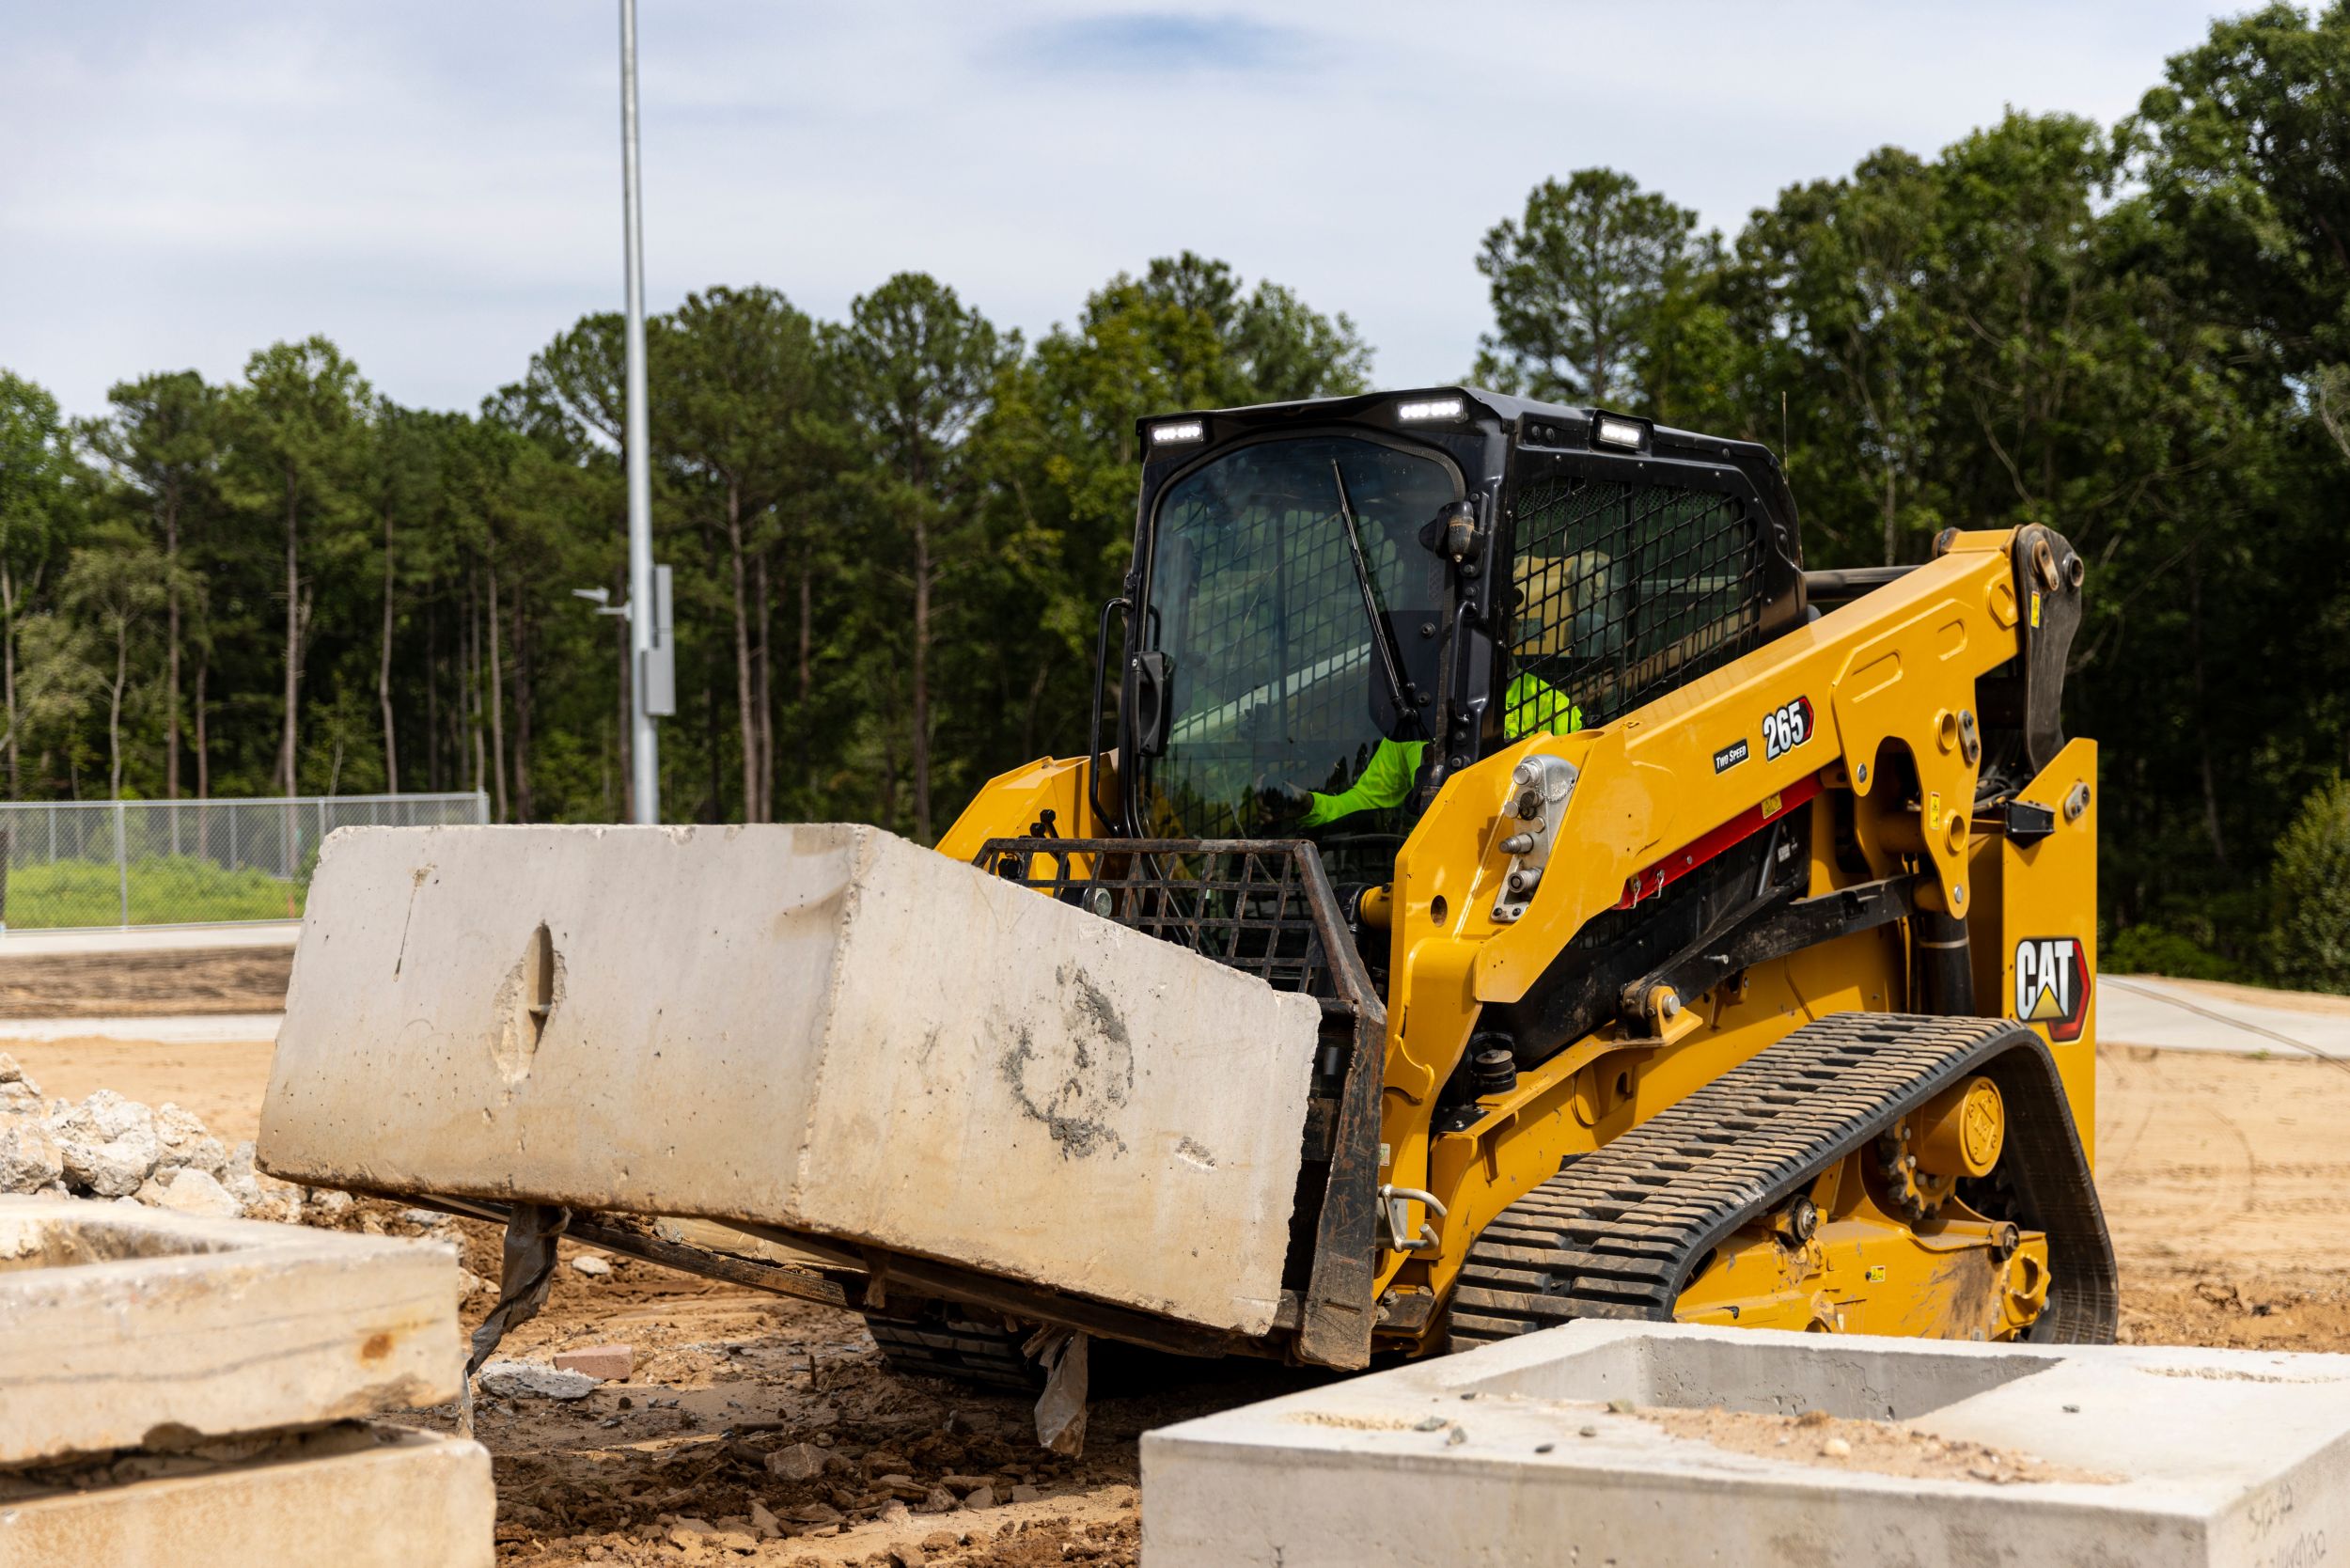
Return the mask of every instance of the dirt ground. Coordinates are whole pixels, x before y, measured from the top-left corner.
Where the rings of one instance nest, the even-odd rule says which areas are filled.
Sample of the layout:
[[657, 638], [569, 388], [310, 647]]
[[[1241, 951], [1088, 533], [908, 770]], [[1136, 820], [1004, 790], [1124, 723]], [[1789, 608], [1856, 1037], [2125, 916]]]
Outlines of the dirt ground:
[[292, 948], [231, 948], [55, 954], [0, 958], [0, 1018], [26, 1018], [275, 1012], [283, 1007], [290, 970]]
[[[481, 1401], [475, 1426], [497, 1466], [501, 1561], [536, 1568], [589, 1563], [753, 1562], [791, 1568], [893, 1567], [1029, 1568], [1073, 1561], [1134, 1565], [1138, 1555], [1137, 1435], [1146, 1428], [1294, 1388], [1300, 1375], [1259, 1364], [1127, 1366], [1103, 1356], [1085, 1457], [1061, 1461], [1034, 1447], [1026, 1400], [890, 1374], [855, 1317], [615, 1259], [601, 1278], [562, 1268], [547, 1312], [509, 1336], [508, 1351], [532, 1356], [619, 1340], [635, 1348], [636, 1372], [575, 1403]], [[2350, 1275], [2336, 1250], [2350, 1206], [2350, 1071], [2285, 1054], [2266, 1058], [2107, 1047], [2102, 1051], [2096, 1141], [2100, 1185], [2122, 1262], [2125, 1341], [2305, 1350], [2350, 1350]], [[232, 1136], [248, 1136], [266, 1075], [268, 1048], [67, 1042], [10, 1047], [51, 1092], [79, 1095], [102, 1083], [143, 1100], [179, 1099]], [[767, 1453], [807, 1442], [823, 1452], [822, 1475], [782, 1482], [764, 1469]], [[487, 1227], [459, 1226], [473, 1272], [494, 1274], [494, 1242]], [[1914, 1463], [1850, 1440], [1860, 1466]], [[465, 1303], [468, 1324], [492, 1304], [485, 1291]], [[453, 1408], [420, 1418], [446, 1431], [457, 1421]], [[1927, 1457], [1930, 1462], [1982, 1464], [1982, 1455]]]
[[226, 1145], [255, 1137], [274, 1043], [268, 1040], [222, 1043], [180, 1043], [85, 1037], [42, 1041], [0, 1041], [0, 1050], [13, 1057], [51, 1097], [80, 1101], [102, 1087], [151, 1105], [173, 1101], [196, 1114]]

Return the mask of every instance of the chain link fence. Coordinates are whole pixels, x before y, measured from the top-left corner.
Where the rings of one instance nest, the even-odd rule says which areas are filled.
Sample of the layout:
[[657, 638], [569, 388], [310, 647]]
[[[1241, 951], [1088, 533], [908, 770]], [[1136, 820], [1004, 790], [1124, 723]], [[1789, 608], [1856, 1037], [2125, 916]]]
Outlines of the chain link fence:
[[191, 801], [0, 803], [0, 929], [23, 929], [199, 924], [299, 918], [311, 872], [324, 837], [342, 825], [473, 825], [489, 820], [486, 795], [464, 793]]

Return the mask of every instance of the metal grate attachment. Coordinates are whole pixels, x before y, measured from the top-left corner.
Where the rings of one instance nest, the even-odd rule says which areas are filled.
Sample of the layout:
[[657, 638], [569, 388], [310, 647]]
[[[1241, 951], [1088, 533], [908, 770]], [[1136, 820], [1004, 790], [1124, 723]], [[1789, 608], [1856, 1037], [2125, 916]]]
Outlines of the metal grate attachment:
[[1514, 613], [1511, 643], [1511, 679], [1504, 694], [1504, 729], [1509, 738], [1604, 723], [1759, 646], [1764, 588], [1764, 550], [1755, 522], [1736, 497], [1709, 491], [1558, 476], [1527, 483], [1515, 503]]
[[1315, 846], [1305, 840], [1213, 840], [1007, 838], [986, 840], [975, 861], [979, 868], [1264, 980], [1276, 988], [1351, 1002], [1365, 995], [1368, 984]]

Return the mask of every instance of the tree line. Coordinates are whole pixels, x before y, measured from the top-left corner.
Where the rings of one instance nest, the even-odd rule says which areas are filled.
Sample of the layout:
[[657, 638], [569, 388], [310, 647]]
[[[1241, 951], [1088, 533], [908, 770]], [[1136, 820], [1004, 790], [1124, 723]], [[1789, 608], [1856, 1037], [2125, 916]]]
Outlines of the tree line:
[[[1767, 443], [1786, 463], [1812, 566], [1922, 559], [1938, 530], [2050, 523], [2078, 545], [2092, 570], [2068, 693], [2070, 728], [2100, 739], [2109, 964], [2350, 982], [2350, 959], [2306, 957], [2274, 887], [2305, 884], [2302, 843], [2350, 839], [2350, 793], [2326, 791], [2350, 748], [2350, 580], [2340, 495], [2350, 466], [2350, 8], [2311, 14], [2284, 5], [2216, 24], [2121, 124], [2015, 112], [1928, 158], [1888, 147], [1841, 175], [1790, 186], [1729, 236], [1621, 171], [1590, 168], [1542, 183], [1475, 248], [1494, 310], [1470, 381]], [[0, 369], [0, 767], [16, 800], [482, 789], [499, 821], [615, 820], [628, 806], [626, 635], [573, 590], [624, 591], [620, 320], [595, 314], [558, 335], [471, 414], [400, 407], [325, 337], [261, 349], [227, 385], [179, 370], [120, 383], [99, 417], [69, 422], [42, 389]], [[824, 322], [769, 288], [711, 288], [648, 323], [656, 555], [675, 565], [679, 713], [663, 729], [664, 805], [678, 821], [868, 820], [928, 839], [994, 771], [1085, 745], [1095, 612], [1127, 568], [1142, 414], [1364, 390], [1371, 350], [1347, 317], [1188, 252], [1110, 280], [1032, 343], [922, 274], [894, 275]]]

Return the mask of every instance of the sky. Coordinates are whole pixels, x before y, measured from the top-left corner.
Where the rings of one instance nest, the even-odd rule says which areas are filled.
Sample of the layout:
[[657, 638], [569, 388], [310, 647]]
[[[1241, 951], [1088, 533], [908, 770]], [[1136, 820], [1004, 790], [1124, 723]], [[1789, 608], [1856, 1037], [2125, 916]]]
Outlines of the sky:
[[[1040, 335], [1112, 275], [1187, 247], [1292, 287], [1321, 310], [1348, 312], [1376, 351], [1375, 380], [1397, 388], [1461, 377], [1489, 320], [1478, 243], [1543, 178], [1598, 164], [1621, 168], [1729, 232], [1788, 183], [1836, 176], [1887, 143], [1929, 154], [2013, 108], [2118, 119], [2207, 28], [2213, 7], [2172, 0], [1980, 0], [1971, 4], [1585, 0], [1207, 5], [640, 0], [647, 302], [656, 311], [706, 286], [767, 284], [827, 319], [895, 271], [930, 271], [1000, 323]], [[330, 336], [384, 394], [410, 405], [464, 409], [525, 372], [531, 353], [585, 312], [619, 308], [622, 297], [617, 0], [0, 0], [0, 365], [49, 386], [71, 414], [99, 413], [114, 381], [182, 367], [226, 381], [268, 341]]]

